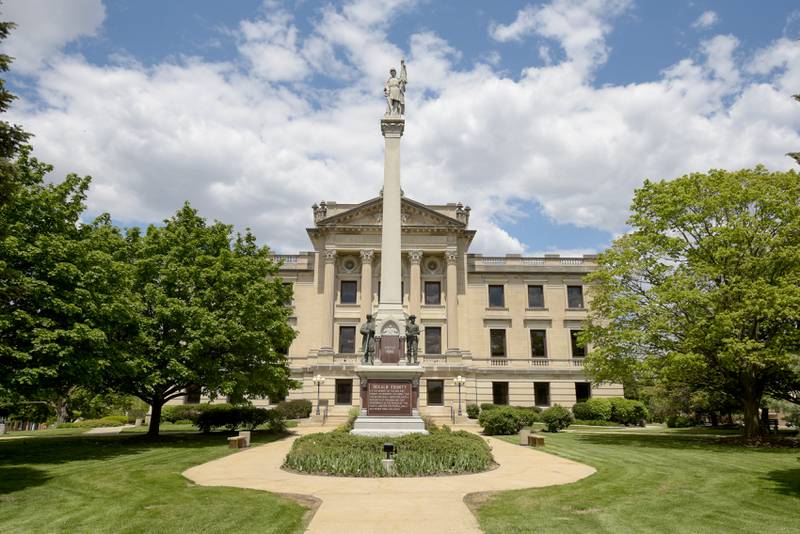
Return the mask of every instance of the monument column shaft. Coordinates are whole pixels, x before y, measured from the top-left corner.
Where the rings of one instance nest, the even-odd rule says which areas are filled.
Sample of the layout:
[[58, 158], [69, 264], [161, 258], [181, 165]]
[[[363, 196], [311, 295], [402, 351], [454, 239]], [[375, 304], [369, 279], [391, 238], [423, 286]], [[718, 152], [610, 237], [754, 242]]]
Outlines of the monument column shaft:
[[458, 256], [457, 251], [446, 251], [447, 264], [446, 281], [446, 311], [447, 333], [447, 344], [448, 352], [453, 352], [458, 351], [459, 344], [458, 335], [458, 318], [457, 299], [458, 277]]
[[384, 130], [385, 144], [385, 154], [383, 200], [381, 255], [381, 271], [380, 304], [401, 306], [401, 202], [400, 179], [400, 144], [402, 129], [397, 133]]
[[333, 317], [335, 293], [335, 272], [336, 250], [326, 250], [323, 254], [324, 264], [324, 290], [323, 297], [324, 303], [322, 317], [322, 340], [321, 349], [326, 350], [333, 350]]
[[373, 250], [366, 249], [361, 251], [362, 264], [361, 273], [361, 318], [365, 319], [367, 315], [372, 313], [372, 272]]

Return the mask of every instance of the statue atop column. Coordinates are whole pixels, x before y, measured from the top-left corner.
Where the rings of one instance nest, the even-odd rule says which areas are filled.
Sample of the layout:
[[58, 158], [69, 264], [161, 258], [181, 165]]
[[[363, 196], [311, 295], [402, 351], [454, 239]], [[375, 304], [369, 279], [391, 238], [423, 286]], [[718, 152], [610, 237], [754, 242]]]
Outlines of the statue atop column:
[[408, 364], [417, 363], [418, 347], [418, 339], [420, 331], [419, 326], [415, 323], [416, 315], [409, 315], [406, 327], [406, 337], [407, 359]]
[[368, 314], [366, 317], [366, 322], [361, 325], [360, 332], [362, 335], [362, 341], [363, 363], [372, 365], [374, 362], [375, 340], [375, 322], [372, 315]]
[[404, 115], [405, 107], [404, 95], [407, 82], [407, 73], [404, 59], [401, 59], [401, 67], [399, 77], [395, 68], [390, 69], [390, 75], [384, 86], [384, 94], [387, 99], [387, 108], [385, 116], [392, 116], [399, 117]]

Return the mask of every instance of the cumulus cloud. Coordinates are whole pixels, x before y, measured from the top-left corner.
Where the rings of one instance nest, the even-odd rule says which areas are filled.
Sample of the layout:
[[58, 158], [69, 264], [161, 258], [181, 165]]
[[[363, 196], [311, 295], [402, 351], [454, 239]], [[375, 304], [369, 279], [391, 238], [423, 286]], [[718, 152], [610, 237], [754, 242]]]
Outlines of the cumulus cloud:
[[718, 23], [719, 18], [716, 12], [709, 10], [702, 13], [692, 24], [692, 28], [705, 29], [710, 28]]
[[[792, 162], [782, 155], [800, 145], [800, 107], [788, 96], [800, 86], [800, 52], [794, 42], [781, 38], [753, 54], [741, 52], [735, 36], [715, 36], [651, 81], [598, 87], [591, 83], [591, 67], [609, 51], [604, 41], [612, 22], [598, 2], [556, 0], [534, 12], [547, 8], [547, 31], [567, 51], [565, 59], [552, 58], [550, 65], [526, 68], [517, 79], [506, 76], [487, 60], [463, 69], [458, 49], [430, 30], [411, 33], [405, 43], [392, 43], [388, 37], [391, 9], [410, 9], [407, 4], [359, 0], [338, 8], [328, 5], [302, 33], [288, 14], [271, 11], [240, 24], [235, 33], [240, 56], [224, 63], [201, 59], [173, 59], [148, 67], [127, 60], [111, 66], [92, 65], [77, 55], [61, 56], [38, 75], [36, 107], [19, 105], [12, 118], [34, 133], [37, 156], [56, 165], [59, 174], [74, 171], [95, 176], [89, 199], [91, 212], [109, 211], [120, 221], [152, 222], [170, 215], [186, 199], [208, 216], [253, 229], [261, 240], [284, 252], [310, 248], [303, 228], [312, 224], [310, 205], [320, 199], [357, 203], [377, 194], [382, 183], [383, 143], [377, 124], [385, 106], [381, 90], [388, 71], [405, 53], [409, 71], [407, 130], [403, 139], [403, 187], [409, 198], [432, 203], [461, 201], [472, 206], [471, 225], [479, 231], [472, 250], [486, 253], [533, 252], [542, 248], [535, 241], [525, 244], [502, 228], [520, 217], [519, 205], [538, 204], [553, 221], [599, 228], [616, 234], [624, 230], [631, 193], [644, 178], [659, 179], [713, 167], [737, 168], [764, 163], [773, 168], [789, 168]], [[568, 32], [566, 5], [581, 6], [593, 31], [574, 39]], [[492, 34], [510, 39], [512, 32], [495, 25]], [[310, 81], [318, 75], [334, 82], [314, 86]], [[260, 54], [273, 53], [275, 46], [282, 50], [265, 64]], [[628, 4], [616, 2], [617, 13]]]
[[0, 46], [1, 51], [15, 58], [14, 66], [15, 72], [32, 73], [56, 58], [53, 57], [67, 44], [81, 37], [96, 35], [105, 17], [105, 9], [101, 0], [71, 0], [67, 2], [60, 0], [5, 0], [0, 8], [4, 20], [14, 21], [18, 26]]

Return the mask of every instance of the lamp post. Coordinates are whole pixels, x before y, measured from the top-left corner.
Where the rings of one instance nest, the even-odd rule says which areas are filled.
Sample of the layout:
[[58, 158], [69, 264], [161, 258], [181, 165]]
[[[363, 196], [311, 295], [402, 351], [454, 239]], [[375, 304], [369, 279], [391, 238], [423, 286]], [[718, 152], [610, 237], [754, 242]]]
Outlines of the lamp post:
[[320, 415], [320, 389], [321, 385], [325, 382], [325, 377], [318, 374], [313, 378], [313, 382], [317, 387], [317, 400], [316, 415]]
[[458, 415], [461, 416], [462, 414], [461, 391], [462, 386], [465, 384], [466, 380], [462, 375], [458, 375], [454, 380], [458, 387]]

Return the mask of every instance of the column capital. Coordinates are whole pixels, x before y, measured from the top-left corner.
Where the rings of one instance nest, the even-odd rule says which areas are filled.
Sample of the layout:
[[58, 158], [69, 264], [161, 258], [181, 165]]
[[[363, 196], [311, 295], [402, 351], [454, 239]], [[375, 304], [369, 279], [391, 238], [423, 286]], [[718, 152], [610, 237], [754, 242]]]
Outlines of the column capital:
[[458, 260], [458, 252], [455, 250], [446, 250], [445, 253], [445, 257], [448, 265], [456, 265]]
[[381, 119], [381, 129], [382, 135], [386, 138], [399, 138], [403, 135], [404, 127], [404, 118], [393, 117], [391, 118], [385, 118]]
[[326, 249], [324, 252], [325, 263], [331, 264], [335, 262], [336, 260], [337, 255], [337, 251], [334, 249]]
[[409, 250], [408, 253], [409, 259], [411, 264], [420, 264], [423, 254], [424, 253], [420, 250]]
[[361, 249], [360, 251], [360, 255], [362, 260], [362, 264], [365, 263], [371, 263], [373, 259], [374, 255], [374, 250], [372, 249]]

